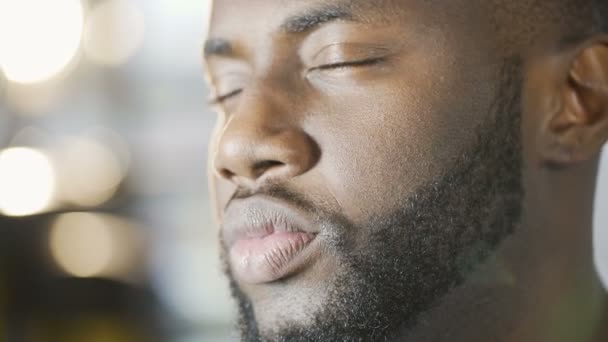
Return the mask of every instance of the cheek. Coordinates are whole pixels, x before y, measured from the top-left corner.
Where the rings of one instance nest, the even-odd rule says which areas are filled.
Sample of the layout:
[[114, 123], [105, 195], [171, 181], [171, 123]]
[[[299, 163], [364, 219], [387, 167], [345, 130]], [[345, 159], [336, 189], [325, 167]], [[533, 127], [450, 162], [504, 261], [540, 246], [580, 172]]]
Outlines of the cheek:
[[209, 178], [210, 194], [210, 198], [214, 215], [215, 223], [220, 225], [223, 221], [223, 213], [224, 209], [232, 195], [236, 189], [236, 186], [229, 182], [216, 176], [214, 176]]
[[339, 130], [326, 131], [321, 138], [323, 153], [319, 168], [334, 196], [340, 204], [344, 213], [356, 223], [360, 223], [372, 215], [394, 210], [404, 196], [423, 183], [439, 175], [441, 169], [434, 153], [440, 140], [439, 133], [432, 120], [418, 120], [425, 113], [420, 111], [413, 115], [414, 108], [407, 111], [383, 104], [383, 113], [376, 113], [363, 117], [354, 115], [340, 124], [330, 123], [319, 123], [327, 127], [340, 127]]
[[476, 126], [481, 122], [487, 112], [488, 99], [471, 101], [472, 96], [450, 93], [447, 89], [454, 89], [458, 78], [453, 75], [454, 83], [427, 82], [413, 82], [418, 87], [390, 84], [347, 97], [329, 113], [349, 113], [344, 115], [325, 115], [310, 123], [310, 128], [320, 145], [323, 152], [319, 167], [328, 187], [346, 215], [356, 224], [365, 223], [372, 215], [381, 215], [396, 210], [408, 196], [423, 184], [437, 179], [447, 172], [458, 156], [472, 143]]
[[218, 115], [210, 140], [208, 151], [208, 166], [207, 170], [208, 174], [208, 182], [211, 205], [214, 218], [216, 223], [222, 223], [222, 217], [223, 209], [230, 197], [235, 190], [235, 186], [229, 182], [218, 177], [217, 173], [215, 169], [214, 160], [216, 156], [219, 139], [224, 126], [225, 126], [225, 115]]

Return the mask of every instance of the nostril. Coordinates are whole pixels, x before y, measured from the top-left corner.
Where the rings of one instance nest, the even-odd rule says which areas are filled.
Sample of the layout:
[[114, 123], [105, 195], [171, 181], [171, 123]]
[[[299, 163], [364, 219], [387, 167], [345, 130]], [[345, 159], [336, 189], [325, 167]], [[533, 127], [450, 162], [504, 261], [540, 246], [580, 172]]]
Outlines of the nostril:
[[253, 167], [254, 174], [258, 177], [262, 175], [268, 171], [268, 170], [279, 167], [285, 166], [286, 164], [282, 162], [273, 160], [267, 160], [256, 163]]

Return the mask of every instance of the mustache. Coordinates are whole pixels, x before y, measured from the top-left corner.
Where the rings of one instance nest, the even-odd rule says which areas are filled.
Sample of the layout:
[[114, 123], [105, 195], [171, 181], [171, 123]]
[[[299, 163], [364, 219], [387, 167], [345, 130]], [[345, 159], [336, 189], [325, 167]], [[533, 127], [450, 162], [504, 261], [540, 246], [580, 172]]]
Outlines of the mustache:
[[312, 200], [305, 195], [290, 189], [286, 186], [281, 184], [270, 184], [254, 189], [250, 189], [242, 187], [237, 188], [225, 206], [224, 211], [236, 200], [242, 200], [258, 196], [263, 196], [283, 201], [297, 207], [302, 210], [310, 212], [315, 212], [319, 210]]

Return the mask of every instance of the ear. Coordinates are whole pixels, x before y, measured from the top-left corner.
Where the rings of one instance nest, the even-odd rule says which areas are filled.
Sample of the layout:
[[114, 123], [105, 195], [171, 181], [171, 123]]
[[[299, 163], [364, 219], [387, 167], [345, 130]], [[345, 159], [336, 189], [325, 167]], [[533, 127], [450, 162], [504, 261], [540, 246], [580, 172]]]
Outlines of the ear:
[[599, 36], [578, 45], [557, 58], [562, 60], [556, 64], [565, 66], [563, 68], [557, 67], [553, 70], [561, 71], [561, 76], [553, 79], [559, 83], [550, 91], [556, 92], [551, 97], [556, 101], [547, 101], [550, 105], [543, 109], [545, 116], [541, 123], [540, 142], [541, 159], [545, 165], [560, 168], [566, 168], [595, 158], [608, 138], [608, 36]]

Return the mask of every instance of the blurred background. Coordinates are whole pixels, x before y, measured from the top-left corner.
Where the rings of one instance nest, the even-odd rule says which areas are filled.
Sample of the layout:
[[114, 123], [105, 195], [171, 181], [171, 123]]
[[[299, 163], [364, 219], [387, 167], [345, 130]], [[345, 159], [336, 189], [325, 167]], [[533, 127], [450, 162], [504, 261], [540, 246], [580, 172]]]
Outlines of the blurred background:
[[[215, 117], [206, 106], [207, 96], [200, 61], [201, 51], [210, 4], [208, 0], [0, 0], [0, 341], [48, 342], [197, 341], [235, 341], [231, 329], [234, 314], [225, 279], [220, 275], [215, 230], [211, 221], [206, 180], [207, 142]], [[598, 267], [608, 276], [608, 163], [604, 163], [596, 207], [596, 238]]]
[[205, 0], [0, 0], [0, 341], [70, 342], [171, 341], [232, 341], [231, 328], [233, 313], [225, 281], [220, 275], [217, 257], [216, 232], [211, 222], [206, 183], [207, 142], [215, 117], [206, 107], [207, 96], [201, 65], [201, 52], [210, 1]]

